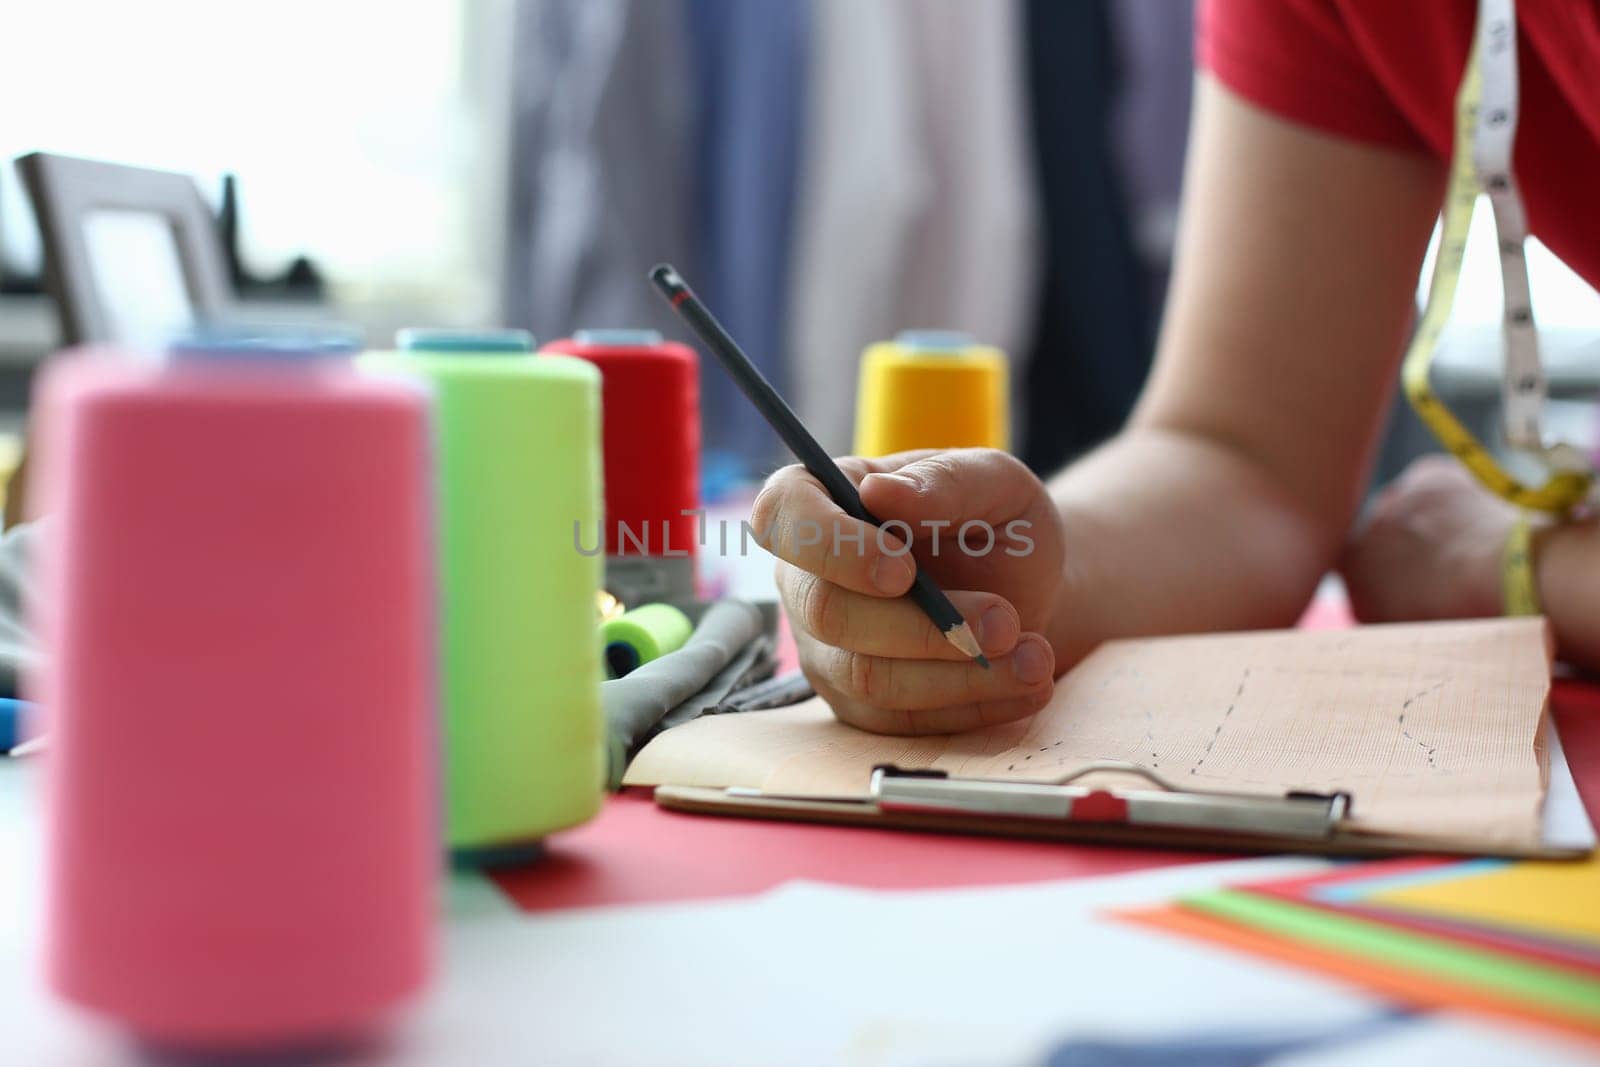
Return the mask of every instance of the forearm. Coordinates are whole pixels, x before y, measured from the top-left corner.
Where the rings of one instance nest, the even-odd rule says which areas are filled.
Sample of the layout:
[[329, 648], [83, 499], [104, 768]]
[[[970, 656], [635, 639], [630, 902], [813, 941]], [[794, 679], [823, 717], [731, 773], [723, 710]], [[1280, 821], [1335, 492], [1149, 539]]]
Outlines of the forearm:
[[1064, 524], [1065, 586], [1048, 627], [1059, 672], [1106, 638], [1128, 635], [1289, 625], [1304, 606], [1343, 543], [1382, 426], [1410, 319], [1418, 270], [1443, 190], [1444, 167], [1424, 154], [1359, 144], [1276, 120], [1203, 76], [1198, 87], [1173, 276], [1154, 368], [1127, 431], [1055, 479], [1051, 492]]
[[1551, 527], [1538, 533], [1535, 553], [1539, 593], [1543, 609], [1555, 632], [1558, 656], [1570, 664], [1590, 672], [1600, 672], [1600, 524], [1592, 520]]
[[1294, 622], [1336, 553], [1340, 531], [1325, 530], [1248, 456], [1203, 436], [1136, 426], [1054, 478], [1049, 489], [1064, 523], [1066, 546], [1065, 582], [1049, 634], [1059, 671], [1068, 668], [1104, 640], [1120, 636], [1281, 626]]

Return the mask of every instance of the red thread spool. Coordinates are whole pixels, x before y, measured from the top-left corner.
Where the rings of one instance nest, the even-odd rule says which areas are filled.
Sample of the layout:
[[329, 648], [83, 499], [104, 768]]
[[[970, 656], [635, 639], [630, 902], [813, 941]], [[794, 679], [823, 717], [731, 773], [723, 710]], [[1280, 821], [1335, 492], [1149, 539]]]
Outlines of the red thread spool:
[[692, 349], [680, 343], [665, 341], [653, 330], [594, 330], [544, 345], [542, 351], [580, 357], [601, 369], [606, 549], [610, 556], [695, 555], [699, 522], [693, 513], [699, 506], [699, 452], [698, 361]]

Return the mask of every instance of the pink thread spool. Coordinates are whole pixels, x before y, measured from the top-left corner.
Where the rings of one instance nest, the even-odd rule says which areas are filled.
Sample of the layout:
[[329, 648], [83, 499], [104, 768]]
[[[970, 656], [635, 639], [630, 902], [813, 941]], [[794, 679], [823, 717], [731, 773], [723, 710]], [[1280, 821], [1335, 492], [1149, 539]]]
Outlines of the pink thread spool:
[[145, 1040], [198, 1049], [255, 1049], [361, 1037], [422, 985], [430, 968], [437, 844], [434, 812], [432, 618], [426, 398], [403, 385], [358, 377], [343, 361], [256, 353], [183, 357], [164, 368], [69, 354], [45, 370], [38, 397], [46, 507], [55, 511], [44, 573], [50, 664], [40, 686], [50, 726], [47, 968], [54, 988], [67, 999], [119, 1021]]

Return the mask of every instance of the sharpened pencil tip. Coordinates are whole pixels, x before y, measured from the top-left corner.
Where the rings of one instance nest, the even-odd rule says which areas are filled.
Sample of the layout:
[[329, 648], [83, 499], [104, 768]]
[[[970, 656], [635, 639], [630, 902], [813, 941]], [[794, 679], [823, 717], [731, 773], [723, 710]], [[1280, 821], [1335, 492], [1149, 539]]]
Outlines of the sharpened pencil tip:
[[978, 662], [986, 669], [990, 666], [969, 626], [963, 622], [944, 632], [945, 638], [955, 647], [969, 657]]

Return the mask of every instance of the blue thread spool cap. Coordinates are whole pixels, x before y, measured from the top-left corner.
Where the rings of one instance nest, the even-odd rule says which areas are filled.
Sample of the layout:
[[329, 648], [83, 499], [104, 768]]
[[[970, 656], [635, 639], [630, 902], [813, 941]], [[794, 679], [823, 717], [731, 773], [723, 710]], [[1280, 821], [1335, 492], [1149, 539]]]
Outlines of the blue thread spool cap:
[[895, 343], [907, 349], [932, 354], [959, 354], [974, 346], [975, 342], [970, 335], [958, 331], [940, 330], [907, 330], [899, 333], [895, 339]]
[[183, 360], [238, 361], [295, 361], [353, 357], [362, 347], [361, 332], [354, 327], [336, 326], [264, 325], [218, 323], [194, 327], [176, 335], [167, 343], [167, 350], [174, 358]]
[[581, 330], [575, 332], [572, 339], [579, 344], [600, 347], [648, 347], [661, 344], [664, 338], [658, 331], [650, 329], [634, 329], [609, 328], [605, 329]]
[[445, 353], [484, 353], [525, 354], [533, 351], [534, 339], [529, 331], [517, 329], [465, 330], [430, 328], [408, 328], [397, 331], [396, 346], [403, 351]]
[[10, 698], [0, 698], [0, 753], [6, 752], [20, 744], [24, 739], [22, 735], [24, 718], [33, 714], [33, 707], [29, 702]]

